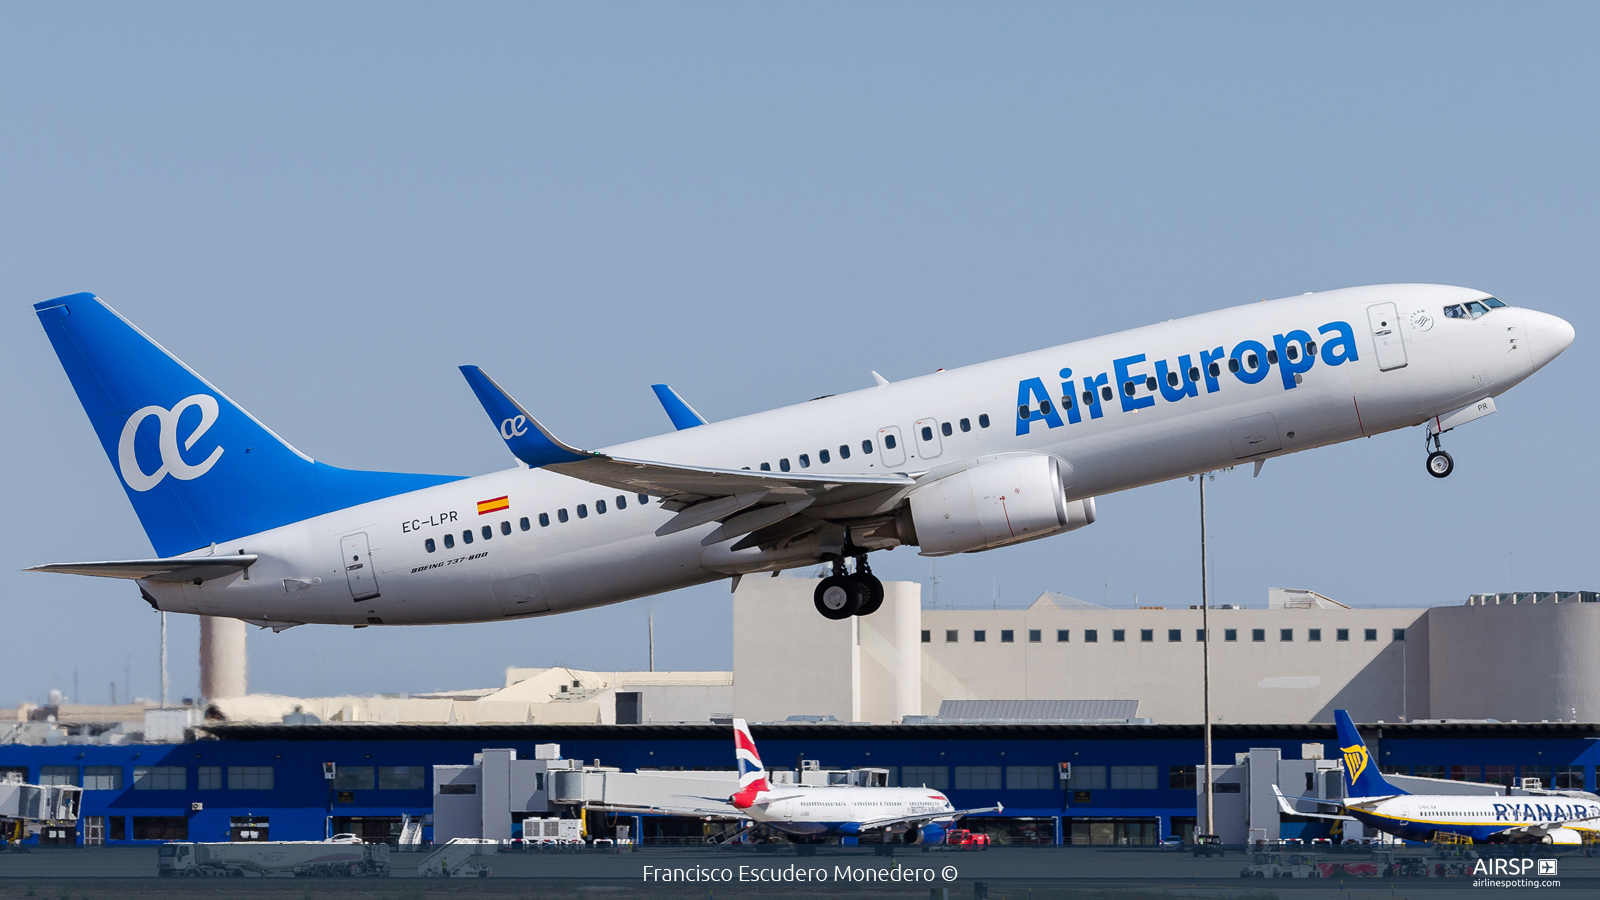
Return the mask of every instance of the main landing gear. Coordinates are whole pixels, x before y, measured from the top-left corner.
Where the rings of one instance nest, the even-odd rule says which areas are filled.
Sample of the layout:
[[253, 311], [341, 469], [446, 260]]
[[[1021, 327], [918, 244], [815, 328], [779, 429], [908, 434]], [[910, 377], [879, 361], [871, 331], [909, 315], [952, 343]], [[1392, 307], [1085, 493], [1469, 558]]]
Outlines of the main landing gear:
[[1426, 438], [1425, 447], [1431, 445], [1434, 449], [1428, 454], [1425, 465], [1429, 474], [1437, 478], [1447, 477], [1453, 470], [1453, 458], [1446, 452], [1442, 450], [1439, 434], [1431, 434]]
[[846, 572], [843, 556], [833, 558], [833, 574], [820, 582], [815, 590], [814, 602], [818, 612], [828, 619], [841, 620], [856, 616], [870, 615], [881, 607], [885, 594], [882, 582], [871, 573], [866, 554], [862, 553], [856, 556], [856, 571], [852, 574]]

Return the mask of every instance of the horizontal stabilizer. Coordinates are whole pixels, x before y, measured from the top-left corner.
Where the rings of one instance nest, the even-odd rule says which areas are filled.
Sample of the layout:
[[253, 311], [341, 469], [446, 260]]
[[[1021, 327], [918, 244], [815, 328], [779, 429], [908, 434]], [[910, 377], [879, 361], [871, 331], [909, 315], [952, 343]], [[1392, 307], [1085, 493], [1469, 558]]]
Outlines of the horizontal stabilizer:
[[700, 425], [707, 424], [707, 420], [682, 399], [670, 386], [663, 384], [653, 384], [652, 388], [676, 429], [682, 430]]
[[[1280, 814], [1295, 816], [1336, 820], [1357, 821], [1354, 817], [1346, 815], [1327, 814], [1301, 811], [1294, 808], [1290, 803], [1288, 798], [1283, 794], [1277, 785], [1273, 783], [1272, 787], [1278, 803]], [[1316, 798], [1301, 798], [1314, 800]]]
[[257, 561], [258, 556], [254, 554], [238, 555], [66, 563], [50, 564], [31, 567], [23, 571], [61, 573], [169, 583], [200, 582], [228, 576], [245, 569]]

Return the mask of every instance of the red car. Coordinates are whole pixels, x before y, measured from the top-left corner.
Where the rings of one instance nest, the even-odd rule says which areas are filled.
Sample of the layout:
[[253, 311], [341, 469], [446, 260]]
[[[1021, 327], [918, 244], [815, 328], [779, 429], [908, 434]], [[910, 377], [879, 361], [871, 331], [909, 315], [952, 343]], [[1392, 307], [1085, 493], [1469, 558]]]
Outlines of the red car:
[[947, 833], [945, 841], [946, 845], [971, 846], [981, 846], [986, 847], [992, 843], [990, 836], [983, 833], [974, 833], [967, 829], [954, 829]]

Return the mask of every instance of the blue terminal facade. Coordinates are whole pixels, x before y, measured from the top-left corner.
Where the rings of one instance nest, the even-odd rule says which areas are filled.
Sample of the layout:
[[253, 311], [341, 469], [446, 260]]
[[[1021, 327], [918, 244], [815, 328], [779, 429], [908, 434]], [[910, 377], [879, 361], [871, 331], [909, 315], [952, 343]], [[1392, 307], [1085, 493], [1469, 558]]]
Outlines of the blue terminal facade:
[[[486, 748], [511, 748], [531, 758], [536, 744], [558, 743], [563, 757], [622, 769], [733, 769], [731, 728], [717, 725], [467, 726], [344, 725], [237, 725], [212, 728], [207, 739], [179, 744], [0, 746], [0, 773], [19, 774], [32, 783], [76, 783], [85, 787], [77, 836], [112, 844], [162, 841], [315, 840], [346, 831], [379, 841], [397, 832], [401, 815], [430, 816], [433, 804], [432, 765], [472, 765], [474, 754]], [[1082, 842], [1148, 843], [1193, 831], [1196, 810], [1193, 768], [1204, 760], [1199, 725], [805, 725], [753, 726], [765, 763], [772, 769], [794, 769], [801, 760], [817, 760], [823, 768], [888, 767], [891, 784], [924, 784], [944, 790], [958, 808], [1004, 804], [1004, 816], [968, 819], [965, 826], [1011, 842], [1063, 843]], [[1546, 785], [1594, 790], [1600, 757], [1600, 724], [1462, 724], [1362, 725], [1371, 750], [1385, 771], [1478, 781], [1538, 776]], [[1301, 759], [1302, 744], [1320, 742], [1326, 759], [1339, 759], [1332, 725], [1214, 725], [1214, 763], [1225, 766], [1250, 748], [1280, 748], [1284, 759]], [[1309, 835], [1320, 823], [1285, 823], [1283, 837]], [[670, 833], [645, 817], [637, 833], [646, 838]], [[1060, 763], [1072, 763], [1074, 782], [1059, 781]], [[325, 779], [324, 762], [338, 766], [338, 781]]]

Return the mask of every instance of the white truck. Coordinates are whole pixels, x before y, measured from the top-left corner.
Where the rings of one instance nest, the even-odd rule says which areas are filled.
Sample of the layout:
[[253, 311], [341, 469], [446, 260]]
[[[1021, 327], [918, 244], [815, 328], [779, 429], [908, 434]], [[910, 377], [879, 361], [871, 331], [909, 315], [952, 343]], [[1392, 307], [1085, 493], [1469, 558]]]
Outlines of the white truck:
[[259, 876], [386, 876], [390, 870], [388, 845], [344, 841], [317, 842], [165, 843], [158, 848], [158, 872], [159, 876], [219, 877]]

